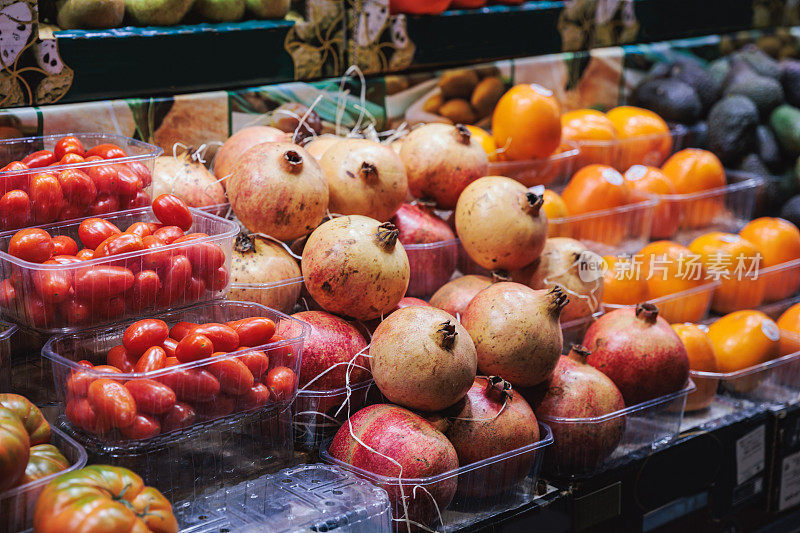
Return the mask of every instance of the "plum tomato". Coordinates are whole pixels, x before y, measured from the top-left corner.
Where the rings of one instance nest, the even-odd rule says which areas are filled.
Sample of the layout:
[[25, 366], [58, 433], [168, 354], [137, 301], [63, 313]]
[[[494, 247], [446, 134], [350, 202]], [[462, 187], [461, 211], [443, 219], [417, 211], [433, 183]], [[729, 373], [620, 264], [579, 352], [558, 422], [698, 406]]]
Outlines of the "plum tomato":
[[64, 197], [62, 189], [58, 179], [53, 174], [47, 173], [40, 173], [34, 175], [30, 180], [30, 188], [29, 195], [33, 212], [33, 219], [36, 224], [45, 224], [57, 220], [62, 208]]
[[117, 165], [117, 194], [122, 197], [130, 198], [136, 195], [136, 194], [142, 187], [139, 177], [129, 169], [126, 165], [122, 164], [123, 165]]
[[266, 405], [270, 399], [270, 392], [267, 386], [259, 382], [254, 385], [251, 389], [244, 394], [237, 397], [237, 408], [240, 410], [246, 410]]
[[164, 245], [169, 245], [179, 238], [185, 236], [182, 229], [174, 225], [166, 225], [153, 232], [153, 237]]
[[175, 349], [175, 357], [182, 363], [196, 361], [210, 357], [214, 352], [214, 347], [212, 341], [207, 337], [203, 335], [190, 333], [181, 339]]
[[197, 421], [197, 414], [194, 408], [190, 404], [179, 402], [173, 405], [162, 417], [162, 431], [167, 432], [172, 431], [190, 426]]
[[132, 394], [120, 383], [111, 379], [101, 378], [92, 382], [89, 386], [87, 396], [90, 405], [101, 420], [107, 420], [114, 427], [121, 428], [129, 426], [133, 422], [136, 412], [136, 405]]
[[214, 271], [207, 273], [204, 279], [206, 281], [207, 289], [211, 291], [219, 291], [223, 289], [228, 285], [229, 279], [229, 274], [226, 268], [223, 266]]
[[206, 370], [194, 368], [176, 368], [171, 371], [157, 377], [157, 380], [171, 388], [175, 393], [179, 400], [192, 402], [205, 400], [220, 392], [220, 384], [216, 377]]
[[202, 335], [208, 338], [212, 343], [216, 352], [232, 352], [236, 350], [240, 344], [238, 335], [232, 327], [219, 323], [206, 323], [195, 327], [189, 331], [188, 335]]
[[77, 154], [67, 154], [56, 163], [57, 166], [72, 165], [82, 163], [86, 160], [81, 156]]
[[118, 197], [114, 195], [98, 195], [92, 203], [88, 207], [89, 214], [96, 215], [101, 215], [121, 210], [120, 209], [120, 202]]
[[132, 309], [138, 312], [148, 308], [154, 307], [159, 293], [161, 283], [158, 274], [152, 270], [143, 270], [134, 275], [134, 282], [132, 291], [128, 302]]
[[[0, 169], [0, 193], [4, 194], [13, 190], [18, 190], [27, 191], [29, 188], [29, 173], [24, 173], [19, 171], [28, 170], [29, 167], [20, 161], [14, 161]], [[12, 171], [16, 174], [9, 175]]]
[[274, 368], [269, 371], [264, 379], [264, 383], [269, 389], [273, 400], [278, 401], [284, 401], [290, 399], [295, 390], [296, 375], [292, 370], [286, 367], [279, 366]]
[[52, 257], [54, 250], [54, 243], [49, 233], [42, 229], [36, 228], [28, 228], [16, 232], [9, 241], [8, 249], [8, 253], [13, 256], [23, 260], [35, 263], [43, 263]]
[[0, 197], [0, 224], [2, 224], [2, 229], [14, 229], [27, 225], [31, 217], [31, 207], [29, 195], [22, 190], [15, 189], [7, 192]]
[[52, 237], [54, 246], [53, 253], [54, 256], [64, 255], [75, 256], [78, 252], [78, 247], [76, 242], [68, 236], [60, 235]]
[[86, 261], [90, 260], [94, 258], [94, 250], [88, 248], [84, 248], [80, 250], [77, 252], [76, 257], [82, 261]]
[[115, 167], [111, 165], [98, 165], [94, 166], [86, 167], [85, 171], [93, 181], [95, 185], [98, 194], [107, 195], [116, 195], [117, 185], [117, 171]]
[[[168, 359], [173, 358], [179, 363], [174, 356], [175, 350], [177, 346], [178, 342], [174, 339], [170, 338], [166, 338], [162, 344], [162, 348], [163, 348], [166, 354]], [[165, 359], [165, 367], [166, 365], [166, 361]]]
[[212, 398], [202, 402], [195, 402], [194, 406], [198, 414], [207, 419], [213, 419], [229, 415], [234, 412], [236, 405], [236, 401], [230, 396], [226, 394], [218, 394]]
[[182, 321], [177, 323], [170, 329], [169, 335], [173, 340], [179, 341], [183, 339], [188, 333], [192, 329], [200, 325], [199, 324], [188, 322]]
[[55, 145], [53, 152], [56, 160], [60, 160], [67, 154], [76, 154], [82, 157], [86, 154], [85, 149], [81, 141], [74, 135], [63, 136]]
[[121, 428], [121, 432], [124, 437], [134, 440], [145, 439], [153, 437], [161, 433], [161, 425], [158, 419], [149, 415], [137, 413], [134, 418], [133, 422], [128, 426]]
[[103, 143], [105, 144], [100, 144], [86, 151], [86, 156], [98, 156], [104, 159], [112, 159], [124, 157], [127, 157], [127, 153], [118, 146], [110, 143]]
[[144, 249], [144, 244], [141, 237], [133, 234], [121, 233], [123, 234], [113, 235], [101, 243], [95, 251], [94, 257], [97, 258], [134, 252], [140, 251]]
[[100, 434], [107, 432], [111, 429], [111, 425], [110, 421], [102, 419], [97, 415], [95, 411], [86, 398], [72, 398], [67, 401], [65, 412], [65, 416], [70, 423], [78, 428], [91, 433]]
[[143, 238], [152, 234], [151, 228], [149, 224], [144, 222], [135, 222], [128, 227], [123, 233], [138, 235], [139, 237]]
[[134, 398], [138, 411], [149, 414], [158, 415], [165, 413], [176, 403], [177, 399], [175, 392], [168, 386], [158, 381], [151, 379], [134, 379], [125, 383], [125, 386]]
[[268, 343], [275, 333], [275, 323], [267, 317], [252, 317], [239, 320], [228, 322], [227, 325], [233, 328], [239, 336], [239, 341], [241, 345], [252, 347], [263, 345]]
[[80, 169], [65, 169], [59, 173], [58, 179], [65, 201], [69, 204], [83, 206], [89, 205], [96, 197], [98, 193], [94, 182], [91, 177]]
[[199, 300], [202, 296], [206, 289], [206, 284], [204, 280], [193, 276], [190, 281], [184, 294], [185, 300], [187, 302], [194, 302]]
[[123, 345], [130, 355], [137, 358], [143, 354], [150, 348], [154, 346], [160, 346], [169, 335], [169, 327], [164, 321], [157, 319], [142, 319], [132, 324], [126, 328], [123, 334]]
[[22, 159], [21, 162], [29, 168], [42, 168], [53, 164], [58, 160], [52, 151], [46, 150], [41, 150], [32, 153]]
[[[33, 285], [36, 292], [44, 303], [58, 303], [64, 301], [69, 297], [71, 288], [70, 271], [61, 269], [57, 270], [44, 270], [34, 271], [32, 274]], [[49, 260], [43, 264], [51, 264], [58, 265], [60, 262]]]
[[166, 306], [179, 299], [184, 295], [191, 279], [191, 265], [188, 259], [184, 255], [170, 256], [167, 263], [166, 272], [162, 279], [162, 288], [159, 301], [161, 305]]
[[[221, 391], [232, 395], [238, 395], [245, 394], [254, 384], [254, 379], [253, 375], [245, 364], [237, 358], [225, 358], [208, 364], [204, 367], [219, 380]], [[222, 355], [219, 352], [213, 355]]]
[[[282, 346], [271, 348], [267, 353], [270, 358], [274, 361], [282, 364], [286, 364], [292, 360], [293, 358], [292, 346], [287, 344]], [[287, 340], [283, 335], [276, 334], [269, 340], [268, 344], [272, 344], [282, 342]]]
[[132, 196], [128, 197], [124, 197], [125, 203], [122, 203], [123, 197], [121, 197], [121, 205], [124, 205], [124, 209], [133, 209], [150, 206], [150, 198], [148, 194], [143, 190], [139, 190]]
[[166, 357], [166, 352], [161, 346], [153, 346], [146, 350], [142, 356], [139, 359], [134, 369], [134, 373], [146, 373], [164, 368]]
[[[225, 256], [220, 246], [214, 243], [206, 242], [199, 242], [182, 247], [182, 253], [190, 260], [194, 274], [206, 277], [225, 265]], [[184, 237], [175, 241], [175, 243], [181, 242]]]
[[94, 250], [105, 240], [114, 235], [118, 235], [122, 233], [116, 225], [104, 219], [103, 218], [88, 218], [82, 221], [79, 226], [78, 233], [79, 238], [85, 247]]
[[84, 325], [88, 321], [91, 314], [91, 310], [88, 304], [80, 300], [75, 298], [72, 295], [59, 305], [59, 308], [62, 316], [67, 325], [72, 326]]
[[155, 199], [152, 204], [152, 208], [155, 215], [158, 220], [167, 226], [172, 225], [177, 226], [184, 231], [188, 231], [193, 224], [193, 216], [186, 203], [176, 196], [169, 194], [162, 194]]
[[139, 356], [131, 356], [123, 345], [116, 345], [109, 350], [106, 358], [109, 365], [117, 368], [124, 373], [132, 373], [137, 362]]
[[269, 357], [262, 351], [249, 351], [238, 358], [246, 365], [253, 375], [256, 380], [259, 380], [268, 369], [269, 367]]
[[0, 282], [0, 307], [4, 308], [9, 309], [13, 308], [16, 304], [16, 290], [13, 285], [9, 279], [5, 279]]
[[107, 298], [121, 294], [132, 287], [134, 282], [134, 275], [130, 270], [124, 267], [100, 264], [77, 270], [74, 283], [75, 294], [80, 298], [96, 303]]

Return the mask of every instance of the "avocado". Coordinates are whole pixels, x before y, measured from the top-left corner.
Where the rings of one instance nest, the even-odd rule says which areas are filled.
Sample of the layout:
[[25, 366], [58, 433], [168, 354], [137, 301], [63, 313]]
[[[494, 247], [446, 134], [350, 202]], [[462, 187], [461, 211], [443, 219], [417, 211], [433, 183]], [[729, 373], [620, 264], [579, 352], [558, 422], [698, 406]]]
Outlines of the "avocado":
[[759, 125], [756, 129], [756, 152], [758, 156], [770, 171], [775, 172], [779, 170], [783, 163], [778, 143], [771, 129], [767, 126], [763, 125]]
[[765, 176], [770, 174], [769, 170], [757, 154], [751, 153], [744, 156], [739, 164], [736, 168], [741, 171], [760, 176]]
[[781, 81], [787, 103], [796, 107], [800, 107], [800, 60], [790, 59], [783, 59], [781, 63], [783, 70]]
[[636, 88], [632, 96], [634, 104], [651, 110], [655, 112], [667, 121], [694, 124], [702, 115], [702, 104], [697, 94], [693, 88], [680, 80], [668, 78], [646, 80]]
[[707, 144], [709, 149], [718, 155], [722, 162], [728, 165], [736, 164], [746, 154], [752, 152], [755, 147], [756, 129], [758, 122], [758, 111], [754, 103], [744, 96], [738, 95], [731, 95], [723, 98], [712, 107], [708, 119], [708, 125]]
[[730, 58], [725, 57], [709, 62], [708, 71], [711, 76], [720, 87], [724, 86], [725, 81], [728, 77], [731, 68], [730, 63]]
[[703, 107], [703, 115], [705, 115], [713, 104], [719, 99], [722, 86], [714, 77], [697, 62], [689, 59], [682, 59], [675, 62], [670, 70], [671, 76], [685, 83], [694, 89], [700, 100]]
[[791, 222], [797, 226], [800, 226], [800, 195], [795, 195], [788, 200], [783, 206], [780, 212], [780, 217]]
[[734, 61], [733, 76], [724, 91], [724, 96], [738, 94], [749, 98], [756, 106], [762, 119], [766, 119], [772, 110], [784, 102], [784, 93], [780, 82], [776, 79], [760, 75], [740, 61]]
[[760, 75], [769, 77], [777, 80], [781, 78], [782, 68], [778, 62], [754, 45], [749, 45], [744, 48], [735, 54], [735, 57], [742, 60], [751, 68]]
[[756, 200], [754, 208], [753, 217], [770, 216], [776, 216], [786, 201], [798, 192], [797, 184], [792, 171], [778, 175], [760, 175], [763, 184], [756, 193]]
[[793, 157], [800, 155], [800, 109], [787, 105], [781, 105], [774, 110], [770, 116], [769, 123], [772, 130], [775, 135], [778, 142], [783, 151]]

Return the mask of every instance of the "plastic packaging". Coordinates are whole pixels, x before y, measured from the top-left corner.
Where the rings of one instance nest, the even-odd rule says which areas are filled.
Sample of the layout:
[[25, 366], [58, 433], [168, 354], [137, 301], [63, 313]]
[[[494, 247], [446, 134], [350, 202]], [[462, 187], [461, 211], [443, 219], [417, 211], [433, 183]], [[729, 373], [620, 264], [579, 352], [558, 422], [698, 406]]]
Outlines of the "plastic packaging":
[[87, 462], [87, 454], [83, 447], [62, 432], [58, 428], [52, 427], [50, 444], [56, 446], [65, 458], [69, 461], [70, 465], [66, 470], [46, 476], [34, 481], [5, 491], [0, 494], [0, 531], [7, 532], [24, 531], [32, 527], [34, 510], [37, 499], [48, 483], [58, 476], [84, 467]]
[[[405, 531], [406, 526], [404, 506], [408, 507], [409, 516], [418, 517], [425, 516], [431, 527], [438, 522], [448, 530], [455, 530], [472, 523], [481, 517], [532, 501], [535, 496], [535, 489], [542, 462], [542, 457], [547, 455], [546, 447], [554, 442], [549, 426], [540, 423], [540, 440], [533, 444], [431, 477], [417, 479], [382, 476], [353, 466], [331, 456], [328, 452], [329, 443], [319, 452], [323, 461], [348, 470], [382, 488], [387, 490], [392, 501], [392, 511], [397, 531]], [[455, 489], [455, 494], [447, 507], [437, 509], [431, 502], [431, 494]], [[405, 506], [400, 496], [405, 495]]]
[[405, 295], [413, 297], [428, 297], [450, 280], [457, 267], [459, 244], [458, 238], [433, 243], [421, 244], [404, 244], [403, 247], [407, 254], [410, 266], [410, 283]]
[[587, 477], [627, 461], [632, 457], [649, 454], [652, 450], [667, 444], [679, 433], [687, 395], [696, 389], [691, 379], [683, 390], [600, 416], [583, 418], [539, 417], [540, 421], [551, 426], [556, 444], [545, 455], [545, 473], [562, 478], [578, 478]]
[[[714, 290], [721, 284], [717, 282], [711, 282], [684, 291], [646, 300], [648, 302], [657, 306], [659, 310], [659, 315], [671, 324], [677, 323], [701, 321], [708, 317]], [[627, 307], [636, 307], [633, 305], [626, 305], [612, 304], [603, 302], [603, 306], [606, 312]]]
[[210, 494], [192, 502], [180, 502], [173, 506], [182, 531], [197, 533], [216, 533], [223, 531], [250, 533], [269, 531], [275, 533], [297, 533], [311, 531], [335, 531], [345, 533], [391, 533], [392, 525], [389, 498], [385, 491], [359, 479], [347, 471], [329, 465], [311, 464], [290, 468]]
[[[78, 133], [73, 135], [79, 139], [87, 150], [102, 144], [115, 144], [127, 153], [127, 157], [123, 157], [71, 164], [49, 166], [38, 168], [0, 172], [0, 180], [5, 184], [0, 192], [4, 194], [12, 190], [20, 190], [29, 193], [32, 178], [38, 173], [49, 173], [58, 179], [62, 172], [69, 169], [77, 169], [90, 176], [95, 187], [110, 172], [111, 178], [105, 181], [108, 185], [106, 190], [97, 191], [95, 198], [68, 198], [61, 190], [58, 206], [37, 205], [36, 200], [30, 199], [30, 210], [35, 220], [0, 220], [0, 232], [36, 224], [68, 220], [89, 215], [93, 213], [118, 211], [142, 205], [138, 203], [149, 200], [150, 183], [155, 159], [164, 151], [159, 147], [120, 135], [93, 133]], [[0, 168], [40, 150], [51, 150], [64, 135], [41, 136], [0, 140]], [[123, 185], [129, 189], [140, 190], [149, 196], [136, 199], [127, 191], [120, 190]], [[117, 175], [124, 172], [125, 181]]]
[[11, 391], [11, 346], [12, 339], [18, 328], [14, 325], [6, 322], [0, 321], [0, 391]]
[[[41, 264], [24, 261], [7, 253], [9, 242], [17, 231], [10, 231], [0, 234], [0, 279], [16, 279], [18, 296], [10, 306], [2, 309], [3, 314], [15, 322], [46, 333], [62, 333], [150, 314], [160, 310], [218, 298], [226, 294], [228, 283], [215, 290], [206, 289], [201, 293], [196, 292], [192, 283], [182, 285], [165, 301], [160, 293], [156, 303], [139, 308], [133, 300], [134, 288], [132, 283], [123, 293], [111, 278], [95, 276], [115, 267], [114, 275], [118, 277], [121, 266], [129, 270], [123, 272], [122, 279], [149, 268], [148, 261], [158, 261], [157, 270], [183, 256], [190, 247], [213, 245], [220, 247], [225, 255], [225, 267], [229, 272], [234, 238], [238, 233], [238, 224], [192, 208], [194, 223], [187, 233], [204, 232], [208, 237], [148, 250], [132, 252], [69, 264]], [[83, 300], [73, 300], [84, 306], [82, 313], [72, 312], [70, 297], [58, 303], [45, 303], [38, 297], [37, 282], [58, 275], [66, 275], [68, 282], [77, 286], [77, 275], [87, 280], [91, 274], [94, 280], [82, 283], [88, 290]], [[151, 208], [147, 207], [103, 216], [107, 220], [123, 230], [136, 222], [157, 222]], [[68, 223], [57, 223], [39, 226], [53, 235], [67, 235], [78, 241], [78, 231], [82, 218]], [[202, 271], [203, 263], [208, 260], [206, 254], [194, 254], [199, 256], [191, 268]], [[167, 271], [161, 276], [166, 279]], [[86, 306], [89, 301], [91, 309]]]
[[538, 185], [545, 185], [554, 186], [565, 185], [579, 165], [580, 154], [576, 145], [567, 150], [552, 155], [546, 158], [523, 161], [506, 161], [490, 162], [487, 175], [508, 177], [518, 181], [527, 187]]
[[603, 164], [612, 166], [623, 173], [629, 168], [634, 165], [660, 166], [671, 154], [683, 148], [688, 131], [683, 125], [675, 125], [669, 132], [608, 141], [574, 141], [580, 150], [580, 154], [575, 163], [576, 170], [590, 164]]
[[229, 286], [227, 296], [228, 300], [247, 301], [257, 303], [288, 314], [292, 312], [300, 298], [303, 282], [303, 277], [297, 277], [279, 281], [264, 283], [240, 283], [232, 282]]
[[564, 354], [568, 353], [572, 344], [581, 344], [587, 330], [598, 318], [604, 314], [605, 310], [601, 305], [601, 309], [588, 317], [567, 322], [561, 325], [563, 340]]

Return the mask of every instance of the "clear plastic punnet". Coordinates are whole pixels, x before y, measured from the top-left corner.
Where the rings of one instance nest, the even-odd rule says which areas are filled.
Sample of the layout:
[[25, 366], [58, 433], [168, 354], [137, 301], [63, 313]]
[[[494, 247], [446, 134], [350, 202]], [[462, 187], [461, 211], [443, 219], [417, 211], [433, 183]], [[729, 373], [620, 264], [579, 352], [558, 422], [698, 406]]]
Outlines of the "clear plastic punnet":
[[227, 295], [228, 300], [247, 301], [257, 303], [285, 313], [291, 313], [300, 299], [301, 292], [303, 287], [303, 277], [296, 277], [272, 282], [258, 283], [242, 283], [230, 282]]
[[443, 285], [449, 281], [457, 268], [459, 247], [459, 239], [451, 239], [432, 243], [414, 244], [404, 244], [403, 247], [408, 257], [410, 268], [410, 280], [406, 295], [413, 297], [429, 297]]
[[239, 533], [260, 533], [266, 531], [277, 533], [290, 533], [335, 531], [345, 533], [391, 533], [392, 527], [390, 503], [386, 491], [358, 478], [351, 473], [333, 466], [320, 464], [311, 464], [293, 467], [202, 496], [193, 501], [177, 502], [173, 507], [182, 530], [194, 533], [217, 533], [224, 531]]
[[[35, 330], [52, 334], [73, 331], [154, 313], [162, 310], [223, 297], [227, 291], [233, 242], [238, 232], [238, 224], [191, 208], [194, 223], [186, 233], [205, 233], [206, 237], [159, 247], [66, 264], [45, 264], [29, 262], [7, 254], [10, 241], [17, 231], [0, 233], [0, 280], [7, 280], [15, 288], [15, 297], [3, 300], [0, 311], [12, 321]], [[136, 222], [158, 222], [150, 206], [102, 216], [123, 231]], [[79, 242], [78, 230], [83, 219], [40, 226], [52, 236], [65, 235]], [[218, 247], [224, 255], [225, 275], [206, 282], [211, 261], [216, 261], [216, 254], [207, 253], [210, 247]], [[159, 277], [159, 288], [152, 301], [145, 296], [138, 279], [152, 272]], [[67, 293], [55, 293], [49, 287], [68, 285]]]
[[554, 186], [565, 185], [568, 180], [577, 168], [580, 156], [578, 147], [573, 145], [568, 149], [545, 158], [522, 161], [504, 161], [490, 162], [487, 175], [508, 177], [520, 182], [527, 187], [538, 185], [547, 185]]
[[645, 456], [670, 442], [678, 433], [682, 422], [687, 395], [695, 390], [695, 384], [690, 380], [682, 390], [601, 416], [582, 418], [569, 418], [541, 416], [539, 420], [551, 427], [555, 443], [546, 453], [544, 469], [545, 474], [560, 478], [584, 478], [628, 461], [635, 457]]
[[576, 161], [575, 170], [591, 164], [603, 164], [612, 166], [621, 172], [625, 172], [629, 168], [634, 165], [660, 166], [670, 155], [684, 147], [688, 131], [684, 126], [676, 125], [669, 132], [605, 141], [574, 141], [580, 151]]
[[[39, 166], [0, 171], [0, 194], [14, 193], [23, 204], [17, 204], [14, 215], [0, 220], [0, 231], [22, 228], [40, 224], [74, 219], [96, 213], [109, 213], [143, 205], [150, 201], [151, 177], [155, 160], [164, 151], [159, 147], [120, 135], [97, 133], [78, 133], [72, 134], [41, 136], [0, 140], [0, 169], [37, 152], [48, 150], [50, 154], [39, 153], [39, 164], [29, 160], [30, 165]], [[52, 152], [56, 143], [66, 135], [73, 135], [79, 139], [87, 151], [98, 146], [112, 144], [118, 146], [123, 152], [115, 153], [113, 158], [84, 162], [82, 156], [75, 162], [56, 162]], [[43, 199], [30, 193], [32, 184], [38, 188], [46, 185], [53, 190]], [[46, 180], [37, 175], [48, 175]], [[54, 165], [48, 167], [52, 158]]]
[[[708, 317], [713, 296], [715, 289], [721, 284], [718, 282], [710, 282], [694, 288], [659, 297], [645, 300], [659, 307], [659, 315], [670, 323], [696, 322]], [[603, 306], [606, 312], [628, 307], [632, 308], [636, 305], [609, 304], [604, 302]]]
[[65, 458], [69, 461], [70, 465], [66, 470], [49, 475], [32, 482], [12, 488], [0, 493], [0, 531], [6, 532], [25, 531], [32, 527], [34, 510], [37, 499], [48, 483], [58, 476], [84, 467], [87, 462], [87, 454], [83, 447], [74, 440], [56, 428], [52, 426], [50, 444], [56, 446]]
[[[329, 442], [319, 451], [323, 461], [347, 470], [387, 491], [391, 502], [395, 531], [416, 530], [415, 521], [432, 530], [457, 530], [504, 510], [532, 501], [536, 495], [536, 486], [543, 458], [549, 452], [546, 448], [554, 442], [549, 426], [539, 423], [540, 440], [535, 443], [431, 477], [414, 479], [379, 475], [351, 465], [331, 456], [328, 452]], [[445, 505], [439, 507], [438, 500], [449, 500]], [[443, 496], [452, 494], [452, 500]]]
[[6, 322], [0, 321], [0, 390], [5, 391], [11, 391], [11, 365], [12, 367], [11, 357], [12, 353], [11, 348], [11, 341], [18, 328], [17, 326]]

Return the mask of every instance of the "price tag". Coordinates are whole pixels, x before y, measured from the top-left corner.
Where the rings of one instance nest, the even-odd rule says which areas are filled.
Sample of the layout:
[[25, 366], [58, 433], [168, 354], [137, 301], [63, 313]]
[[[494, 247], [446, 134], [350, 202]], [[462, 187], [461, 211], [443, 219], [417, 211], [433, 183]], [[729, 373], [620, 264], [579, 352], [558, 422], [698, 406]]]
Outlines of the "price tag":
[[780, 511], [796, 505], [800, 502], [800, 452], [797, 452], [784, 458], [782, 462], [779, 501], [779, 509]]
[[762, 425], [757, 428], [736, 441], [737, 483], [742, 484], [748, 479], [763, 471], [765, 467], [765, 426]]

